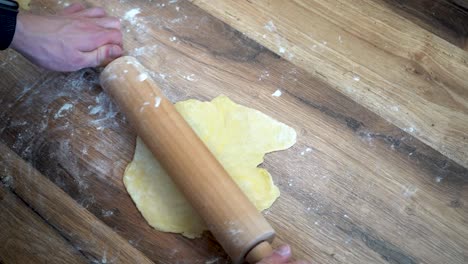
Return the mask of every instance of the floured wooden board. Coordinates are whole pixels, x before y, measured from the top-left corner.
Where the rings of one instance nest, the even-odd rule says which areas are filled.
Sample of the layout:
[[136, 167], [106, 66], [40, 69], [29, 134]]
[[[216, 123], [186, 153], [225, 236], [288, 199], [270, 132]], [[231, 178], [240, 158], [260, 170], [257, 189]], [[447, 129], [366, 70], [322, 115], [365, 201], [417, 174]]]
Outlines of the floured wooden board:
[[414, 23], [442, 38], [455, 45], [467, 51], [468, 51], [468, 1], [464, 0], [421, 0], [401, 1], [383, 0], [378, 2], [397, 14], [402, 16]]
[[[275, 244], [291, 243], [296, 257], [319, 263], [464, 263], [467, 257], [468, 235], [466, 220], [468, 216], [468, 171], [403, 130], [398, 128], [337, 91], [330, 84], [287, 61], [200, 9], [185, 1], [87, 1], [91, 5], [105, 5], [109, 13], [122, 17], [125, 46], [129, 54], [138, 57], [173, 102], [194, 98], [206, 101], [223, 94], [240, 104], [256, 109], [293, 128], [298, 132], [296, 144], [290, 149], [268, 155], [262, 167], [269, 170], [282, 195], [264, 215], [278, 232]], [[0, 140], [44, 174], [54, 183], [136, 249], [156, 263], [230, 263], [225, 254], [208, 232], [199, 239], [190, 240], [178, 235], [164, 233], [152, 229], [141, 216], [123, 186], [122, 178], [125, 167], [132, 158], [136, 136], [116, 107], [102, 91], [98, 82], [99, 72], [89, 69], [69, 74], [51, 73], [37, 68], [12, 51], [0, 52], [0, 102], [3, 107], [0, 113]], [[32, 1], [31, 10], [48, 13], [58, 10], [57, 1]], [[369, 78], [363, 73], [359, 80]]]
[[[0, 226], [1, 230], [0, 237], [2, 245], [0, 247], [0, 254], [2, 263], [53, 263], [64, 262], [72, 264], [82, 264], [86, 263], [86, 259], [74, 248], [57, 232], [40, 218], [37, 214], [6, 188], [11, 187], [7, 184], [12, 179], [11, 176], [5, 181], [6, 185], [0, 182]], [[3, 151], [2, 155], [7, 154]], [[54, 254], [49, 253], [54, 252]]]
[[307, 1], [237, 1], [193, 0], [194, 3], [275, 52], [359, 103], [460, 164], [468, 168], [468, 88], [467, 84], [468, 68], [468, 53], [423, 29], [395, 13], [380, 1], [365, 0], [353, 1], [345, 0], [325, 1], [321, 0]]

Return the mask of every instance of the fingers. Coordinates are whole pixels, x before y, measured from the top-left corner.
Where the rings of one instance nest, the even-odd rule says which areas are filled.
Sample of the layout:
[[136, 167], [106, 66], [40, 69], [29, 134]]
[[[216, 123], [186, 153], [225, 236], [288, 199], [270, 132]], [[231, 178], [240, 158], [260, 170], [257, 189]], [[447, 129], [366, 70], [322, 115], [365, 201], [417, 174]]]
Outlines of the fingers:
[[123, 55], [122, 40], [122, 34], [120, 28], [120, 20], [114, 17], [109, 17], [104, 9], [99, 7], [90, 8], [86, 9], [82, 4], [72, 4], [60, 13], [69, 17], [67, 21], [71, 21], [75, 23], [70, 23], [71, 27], [68, 31], [68, 40], [70, 47], [75, 55], [68, 61], [68, 70], [75, 70], [87, 67], [94, 67], [104, 65]]
[[74, 3], [65, 8], [60, 12], [58, 13], [61, 15], [68, 15], [76, 13], [81, 11], [85, 9], [85, 6], [83, 4], [79, 3]]
[[102, 46], [108, 44], [115, 44], [121, 46], [122, 46], [122, 37], [123, 39], [122, 32], [119, 30], [114, 29], [111, 29], [107, 30], [103, 33], [98, 33], [98, 35], [94, 40], [94, 45], [93, 49], [98, 48], [96, 47]]
[[107, 15], [106, 11], [103, 8], [99, 7], [92, 7], [94, 8], [89, 8], [81, 11], [77, 13], [75, 13], [77, 16], [91, 18], [99, 18], [106, 17]]
[[102, 28], [100, 29], [96, 29], [90, 32], [85, 35], [87, 37], [79, 37], [75, 44], [77, 49], [83, 52], [91, 52], [104, 45], [113, 44], [121, 46], [123, 45], [122, 40], [122, 32], [117, 29], [106, 29]]
[[287, 264], [291, 257], [291, 250], [289, 246], [287, 245], [282, 245], [274, 251], [272, 255], [264, 259], [258, 263], [256, 264]]
[[82, 53], [83, 57], [83, 63], [82, 68], [87, 67], [93, 67], [102, 66], [107, 64], [113, 60], [123, 55], [123, 50], [120, 46], [112, 44], [108, 44], [110, 45], [106, 45], [102, 46], [91, 52], [84, 52]]
[[107, 29], [115, 29], [120, 30], [120, 21], [118, 18], [112, 17], [107, 17], [103, 18], [96, 18], [92, 20], [93, 23]]

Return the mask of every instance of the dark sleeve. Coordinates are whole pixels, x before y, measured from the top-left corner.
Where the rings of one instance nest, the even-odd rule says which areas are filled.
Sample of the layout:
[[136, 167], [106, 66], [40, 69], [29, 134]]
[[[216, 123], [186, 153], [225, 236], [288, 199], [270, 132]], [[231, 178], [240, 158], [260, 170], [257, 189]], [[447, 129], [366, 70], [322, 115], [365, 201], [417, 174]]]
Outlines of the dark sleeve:
[[12, 42], [16, 27], [16, 22], [18, 11], [16, 10], [0, 8], [0, 50], [4, 50], [8, 48]]

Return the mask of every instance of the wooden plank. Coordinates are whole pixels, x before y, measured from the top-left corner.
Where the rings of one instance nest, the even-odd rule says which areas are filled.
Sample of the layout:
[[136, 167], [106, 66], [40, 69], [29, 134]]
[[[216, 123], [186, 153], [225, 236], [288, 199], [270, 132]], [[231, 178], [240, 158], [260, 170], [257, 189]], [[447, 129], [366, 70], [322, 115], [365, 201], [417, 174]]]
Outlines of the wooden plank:
[[6, 186], [0, 182], [0, 263], [57, 263], [61, 262], [74, 264], [77, 263], [88, 263], [85, 257], [74, 248], [50, 226], [25, 204], [12, 193], [7, 188], [9, 181], [8, 178], [5, 182]]
[[[467, 170], [338, 92], [326, 82], [284, 60], [193, 5], [183, 1], [128, 1], [124, 2], [90, 1], [91, 5], [105, 5], [109, 13], [122, 17], [125, 47], [143, 63], [173, 101], [194, 98], [205, 100], [223, 94], [244, 105], [255, 108], [294, 127], [298, 132], [298, 144], [289, 150], [268, 155], [263, 166], [271, 172], [282, 193], [281, 197], [265, 215], [279, 233], [275, 243], [289, 242], [294, 249], [295, 256], [319, 263], [465, 263], [468, 237], [466, 226], [468, 197]], [[200, 239], [190, 240], [177, 235], [162, 233], [150, 228], [138, 212], [124, 189], [121, 179], [125, 166], [132, 156], [135, 136], [127, 123], [97, 84], [99, 72], [90, 69], [70, 74], [40, 73], [18, 56], [12, 63], [12, 67], [23, 69], [14, 74], [7, 68], [0, 69], [7, 78], [0, 79], [0, 99], [7, 107], [0, 117], [0, 138], [93, 214], [155, 262], [170, 263], [229, 263], [224, 253], [208, 233]], [[138, 7], [141, 12], [132, 18], [124, 16], [127, 12]], [[43, 1], [49, 11], [57, 7], [55, 1]], [[270, 96], [278, 89], [282, 91], [281, 97]], [[26, 76], [29, 72], [38, 72], [36, 76]], [[17, 84], [24, 77], [28, 83]], [[74, 106], [63, 108], [67, 103]]]
[[[87, 258], [87, 262], [94, 262], [105, 263], [109, 260], [121, 263], [153, 263], [107, 226], [78, 204], [59, 188], [25, 162], [7, 147], [0, 143], [0, 170], [6, 173], [1, 176], [1, 180], [8, 183], [9, 187], [36, 212], [59, 232], [65, 238], [69, 241]], [[7, 204], [9, 210], [1, 214], [4, 219], [9, 218], [18, 213], [18, 221], [22, 221], [32, 213], [25, 212], [24, 206], [15, 201], [4, 191], [3, 195], [10, 199], [11, 205]], [[28, 243], [24, 236], [21, 242], [25, 248], [31, 247], [33, 251], [38, 250], [47, 255], [54, 251], [54, 247], [59, 245], [50, 244], [51, 247], [42, 248], [35, 243]], [[4, 252], [7, 257], [16, 256], [27, 257], [29, 253], [25, 254], [20, 250], [21, 246], [17, 245], [10, 248], [12, 251], [9, 255]], [[39, 260], [50, 261], [56, 263], [60, 262], [60, 256], [55, 257], [53, 253], [52, 256], [39, 256]], [[25, 222], [23, 227], [30, 225], [29, 230], [39, 224], [35, 221]], [[9, 226], [13, 228], [19, 227], [10, 221]], [[33, 236], [38, 236], [41, 234], [27, 234]], [[58, 238], [57, 234], [51, 238]]]
[[411, 0], [409, 1], [383, 0], [391, 10], [413, 22], [442, 38], [463, 49], [468, 50], [468, 2], [463, 0], [459, 1], [447, 0]]
[[468, 67], [468, 53], [441, 39], [391, 11], [380, 1], [338, 1], [225, 1], [193, 0], [195, 4], [297, 65], [341, 92], [462, 165], [468, 168], [468, 89], [467, 85]]

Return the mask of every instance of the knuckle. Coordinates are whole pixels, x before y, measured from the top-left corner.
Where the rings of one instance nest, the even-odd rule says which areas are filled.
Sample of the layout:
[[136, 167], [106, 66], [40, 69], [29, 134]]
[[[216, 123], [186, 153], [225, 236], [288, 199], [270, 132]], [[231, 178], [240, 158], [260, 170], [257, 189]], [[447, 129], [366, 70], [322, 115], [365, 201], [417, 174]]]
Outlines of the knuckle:
[[91, 8], [90, 11], [91, 12], [97, 14], [106, 14], [105, 10], [103, 8], [99, 7], [93, 7], [95, 8]]
[[71, 66], [72, 67], [81, 68], [85, 66], [86, 62], [85, 57], [81, 54], [77, 52], [70, 57], [69, 63]]
[[115, 38], [119, 40], [122, 40], [123, 36], [122, 32], [119, 30], [113, 30]]
[[115, 29], [111, 29], [106, 32], [105, 37], [109, 42], [116, 43], [116, 42], [119, 43], [122, 41], [123, 37], [122, 32], [119, 30]]
[[74, 27], [80, 29], [84, 29], [89, 28], [89, 24], [86, 20], [82, 19], [73, 19], [75, 20], [71, 20], [73, 21], [71, 22]]
[[120, 19], [119, 19], [115, 17], [110, 17], [110, 20], [112, 24], [119, 28], [120, 28], [121, 24]]

